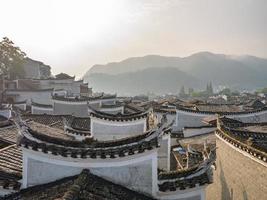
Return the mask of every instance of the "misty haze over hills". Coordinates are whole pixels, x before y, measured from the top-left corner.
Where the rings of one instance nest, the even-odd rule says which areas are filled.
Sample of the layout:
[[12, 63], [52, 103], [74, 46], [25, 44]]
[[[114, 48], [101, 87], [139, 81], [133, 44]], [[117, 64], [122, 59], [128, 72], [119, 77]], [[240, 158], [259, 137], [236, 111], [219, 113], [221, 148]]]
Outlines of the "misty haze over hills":
[[267, 85], [267, 59], [260, 58], [252, 56], [234, 56], [219, 54], [215, 54], [208, 52], [200, 52], [184, 58], [178, 57], [168, 57], [155, 55], [151, 55], [140, 57], [129, 58], [120, 62], [105, 64], [107, 65], [95, 65], [86, 73], [84, 77], [96, 91], [115, 92], [122, 95], [129, 95], [153, 92], [157, 94], [178, 93], [181, 86], [183, 85], [187, 88], [192, 87], [196, 89], [204, 89], [207, 83], [211, 81], [215, 87], [218, 86], [223, 86], [241, 90], [245, 89], [250, 90], [257, 88], [264, 87]]

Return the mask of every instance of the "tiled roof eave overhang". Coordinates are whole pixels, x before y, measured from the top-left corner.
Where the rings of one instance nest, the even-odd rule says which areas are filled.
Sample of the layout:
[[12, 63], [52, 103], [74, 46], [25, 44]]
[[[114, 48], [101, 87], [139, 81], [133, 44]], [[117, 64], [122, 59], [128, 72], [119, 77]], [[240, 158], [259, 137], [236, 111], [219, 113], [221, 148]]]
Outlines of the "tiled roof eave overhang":
[[[12, 102], [13, 105], [22, 105], [27, 103], [27, 100], [22, 101]], [[2, 103], [5, 104], [9, 104], [11, 103], [5, 102]]]
[[260, 109], [254, 110], [245, 111], [233, 112], [220, 112], [204, 111], [199, 111], [190, 109], [180, 106], [176, 106], [176, 110], [179, 111], [179, 110], [182, 111], [190, 113], [203, 114], [212, 115], [216, 114], [221, 115], [233, 115], [252, 114], [261, 112], [266, 111], [267, 111], [267, 107], [264, 107]]
[[90, 116], [93, 117], [104, 120], [113, 121], [121, 121], [119, 122], [126, 121], [134, 121], [142, 119], [147, 118], [149, 114], [148, 113], [148, 112], [132, 114], [133, 115], [113, 115], [100, 112], [92, 112], [91, 111]]
[[197, 176], [190, 178], [184, 178], [177, 180], [167, 180], [163, 182], [158, 184], [159, 190], [160, 192], [164, 192], [180, 190], [185, 190], [196, 187], [203, 186], [209, 184], [213, 183], [212, 182], [209, 177], [208, 173], [204, 173]]
[[170, 114], [175, 115], [176, 113], [176, 111], [168, 110], [157, 109], [153, 109], [154, 112], [157, 113]]
[[142, 135], [119, 140], [120, 141], [104, 142], [97, 142], [90, 145], [86, 145], [86, 143], [83, 147], [81, 142], [76, 142], [82, 146], [78, 147], [80, 146], [73, 147], [66, 144], [60, 145], [56, 145], [52, 143], [44, 142], [36, 138], [36, 133], [32, 131], [28, 128], [26, 126], [22, 126], [20, 131], [22, 136], [19, 141], [19, 143], [22, 147], [41, 152], [46, 153], [63, 156], [63, 157], [82, 158], [111, 158], [122, 157], [127, 155], [131, 155], [139, 153], [142, 153], [147, 150], [151, 150], [155, 148], [159, 147], [158, 136], [163, 132], [168, 132], [169, 130], [168, 128], [164, 127], [156, 131], [152, 131]]
[[216, 159], [216, 149], [214, 149], [209, 153], [208, 158], [204, 159], [201, 163], [195, 165], [195, 166], [188, 169], [175, 171], [165, 172], [160, 172], [158, 175], [158, 181], [159, 191], [163, 192], [170, 191], [176, 191], [177, 187], [180, 190], [184, 190], [188, 188], [191, 188], [208, 184], [212, 183], [212, 179], [213, 174], [211, 166], [213, 165]]
[[217, 126], [208, 125], [205, 125], [201, 126], [196, 126], [194, 127], [186, 126], [182, 129], [196, 129], [209, 128], [214, 128]]
[[102, 105], [99, 109], [103, 110], [107, 109], [110, 110], [114, 109], [115, 110], [120, 108], [121, 109], [125, 106], [122, 105]]
[[[0, 190], [1, 188], [4, 189], [14, 191], [19, 191], [21, 184], [19, 181], [7, 179], [1, 180], [1, 176], [0, 179]], [[0, 198], [1, 200], [1, 196]]]
[[83, 130], [79, 130], [68, 126], [64, 126], [66, 127], [64, 128], [66, 132], [76, 135], [85, 136], [91, 136], [91, 132], [89, 131]]
[[60, 101], [75, 102], [88, 102], [98, 100], [106, 100], [110, 99], [113, 100], [113, 99], [115, 100], [116, 99], [116, 95], [112, 96], [106, 96], [90, 97], [74, 98], [69, 98], [58, 96], [54, 96], [56, 95], [52, 96], [52, 99], [55, 100]]
[[226, 130], [225, 128], [221, 126], [216, 132], [216, 135], [220, 137], [223, 140], [239, 149], [239, 150], [247, 153], [259, 160], [263, 161], [263, 162], [267, 163], [267, 156], [266, 149], [256, 146], [253, 146], [247, 145], [243, 139], [233, 134], [232, 135], [230, 130]]
[[12, 92], [10, 93], [15, 92], [50, 92], [54, 91], [54, 88], [50, 88], [46, 89], [7, 89], [5, 92], [7, 93]]
[[29, 140], [28, 138], [24, 137], [21, 141], [20, 145], [25, 148], [30, 149], [34, 151], [37, 151], [50, 154], [57, 155], [64, 157], [80, 158], [84, 159], [89, 158], [99, 158], [103, 159], [108, 158], [115, 158], [122, 157], [139, 153], [141, 153], [147, 150], [151, 150], [154, 148], [158, 147], [158, 143], [157, 138], [155, 138], [149, 141], [146, 141], [140, 144], [136, 144], [128, 146], [115, 147], [107, 148], [70, 148], [61, 146], [57, 146], [50, 144], [45, 143], [41, 143], [34, 141]]
[[12, 124], [10, 120], [6, 119], [8, 120], [0, 121], [0, 131], [1, 129], [2, 128], [7, 127], [11, 125]]
[[68, 98], [57, 96], [52, 96], [52, 100], [66, 102], [74, 102], [72, 103], [77, 102], [83, 102], [87, 103], [89, 101], [85, 98]]
[[53, 109], [53, 106], [51, 105], [46, 104], [42, 104], [34, 102], [32, 102], [31, 105], [35, 107], [45, 108], [49, 109]]

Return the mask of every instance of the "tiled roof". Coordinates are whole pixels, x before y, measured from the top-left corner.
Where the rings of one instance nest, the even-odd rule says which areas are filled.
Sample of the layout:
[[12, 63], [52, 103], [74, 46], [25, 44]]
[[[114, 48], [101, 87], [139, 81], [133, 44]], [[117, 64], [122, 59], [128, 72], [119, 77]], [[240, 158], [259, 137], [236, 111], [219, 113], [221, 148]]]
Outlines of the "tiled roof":
[[83, 118], [71, 116], [72, 115], [56, 115], [38, 114], [26, 114], [22, 116], [23, 121], [24, 120], [30, 120], [46, 125], [50, 126], [55, 128], [64, 129], [64, 124], [63, 120], [66, 119], [69, 121], [70, 120], [72, 121], [71, 126], [73, 128], [79, 130], [90, 130], [90, 118], [88, 117]]
[[212, 109], [209, 111], [203, 111], [197, 110], [190, 108], [185, 107], [180, 105], [176, 105], [176, 109], [179, 110], [191, 113], [195, 113], [208, 114], [214, 114], [227, 115], [231, 115], [248, 114], [255, 113], [265, 111], [267, 110], [267, 107], [265, 107], [258, 109], [249, 110], [235, 111], [220, 111], [212, 110]]
[[31, 120], [45, 125], [49, 125], [49, 126], [58, 128], [63, 129], [64, 129], [63, 118], [64, 117], [70, 117], [67, 115], [56, 115], [38, 114], [26, 114], [22, 116], [23, 121], [24, 120]]
[[10, 144], [14, 144], [16, 143], [18, 131], [16, 126], [15, 125], [11, 125], [11, 126], [0, 128], [0, 141], [6, 142]]
[[44, 108], [53, 108], [53, 106], [51, 105], [46, 104], [42, 104], [35, 102], [32, 101], [31, 104], [33, 106]]
[[[255, 129], [255, 127], [260, 126], [266, 126], [266, 123], [244, 123], [224, 117], [218, 119], [217, 124], [218, 122], [218, 131], [216, 131], [217, 136], [229, 143], [238, 148], [242, 151], [246, 152], [253, 156], [260, 161], [267, 163], [267, 133], [263, 131], [264, 132], [257, 132], [258, 129]], [[253, 126], [255, 130], [254, 132], [253, 130]], [[247, 129], [252, 128], [249, 130]]]
[[212, 183], [213, 179], [212, 170], [211, 166], [214, 164], [216, 157], [216, 152], [214, 148], [213, 150], [208, 153], [207, 158], [193, 167], [188, 168], [181, 170], [177, 170], [166, 172], [161, 172], [158, 174], [159, 184], [158, 182], [159, 190], [163, 192], [169, 191], [184, 190], [188, 188], [192, 188], [197, 186], [199, 185], [203, 185]]
[[[48, 126], [46, 126], [36, 123], [30, 122], [28, 125], [23, 122], [18, 124], [22, 135], [18, 143], [25, 148], [27, 148], [45, 153], [51, 153], [55, 155], [59, 155], [64, 157], [81, 158], [98, 158], [104, 159], [107, 157], [114, 158], [126, 156], [135, 154], [142, 153], [147, 150], [151, 150], [159, 146], [158, 141], [158, 135], [163, 134], [170, 133], [171, 129], [170, 125], [165, 124], [160, 127], [156, 130], [151, 130], [145, 133], [140, 133], [140, 135], [130, 137], [118, 140], [114, 140], [102, 142], [93, 140], [92, 138], [79, 141], [72, 139], [71, 140], [71, 136], [63, 135], [65, 133], [58, 130], [60, 129], [54, 129]], [[35, 138], [39, 140], [31, 139]]]
[[114, 114], [110, 114], [94, 110], [90, 114], [90, 116], [106, 120], [115, 121], [129, 121], [136, 120], [140, 119], [145, 118], [148, 116], [148, 111], [134, 113], [128, 114], [120, 114], [122, 113]]
[[88, 200], [152, 200], [153, 198], [128, 189], [120, 185], [115, 184], [93, 174], [88, 170], [83, 170], [79, 175], [65, 178], [51, 183], [36, 186], [25, 189], [17, 193], [4, 197], [7, 200], [17, 200], [21, 199], [28, 200], [38, 200], [42, 199], [51, 200]]
[[56, 96], [52, 96], [52, 99], [61, 101], [76, 102], [87, 102], [97, 100], [109, 99], [113, 99], [116, 98], [116, 95], [112, 95], [102, 94], [98, 96], [88, 97], [83, 97], [85, 96], [78, 97], [72, 98], [74, 97], [69, 98], [71, 97]]
[[64, 130], [48, 126], [48, 125], [41, 124], [33, 121], [30, 121], [26, 124], [29, 126], [30, 126], [32, 132], [41, 133], [45, 136], [51, 137], [55, 139], [70, 140], [70, 141], [74, 140], [74, 137], [70, 136], [66, 134], [65, 134]]
[[0, 185], [4, 183], [6, 181], [15, 181], [21, 179], [22, 173], [22, 152], [20, 151], [16, 145], [11, 145], [0, 150]]

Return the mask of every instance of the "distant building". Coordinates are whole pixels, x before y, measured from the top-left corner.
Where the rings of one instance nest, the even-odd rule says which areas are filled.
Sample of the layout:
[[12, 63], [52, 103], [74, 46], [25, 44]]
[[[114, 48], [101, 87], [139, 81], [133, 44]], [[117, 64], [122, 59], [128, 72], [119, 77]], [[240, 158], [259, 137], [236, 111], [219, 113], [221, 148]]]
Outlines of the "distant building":
[[42, 79], [51, 77], [51, 68], [50, 66], [45, 64], [42, 62], [34, 60], [30, 58], [26, 58], [23, 64], [23, 68], [25, 73], [24, 76], [25, 79]]

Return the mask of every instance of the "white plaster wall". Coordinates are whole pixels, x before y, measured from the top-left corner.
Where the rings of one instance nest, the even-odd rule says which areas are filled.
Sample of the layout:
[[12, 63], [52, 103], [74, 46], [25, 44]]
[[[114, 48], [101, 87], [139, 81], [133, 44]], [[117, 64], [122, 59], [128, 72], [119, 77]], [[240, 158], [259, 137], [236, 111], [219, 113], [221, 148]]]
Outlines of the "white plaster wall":
[[99, 110], [102, 112], [111, 114], [115, 114], [122, 113], [123, 115], [124, 109], [123, 105], [122, 107], [112, 108], [100, 108]]
[[254, 122], [258, 123], [263, 122], [267, 122], [267, 111], [263, 111], [261, 112], [252, 113], [248, 114], [236, 115], [231, 115], [227, 116], [227, 117], [241, 121], [246, 123], [250, 122]]
[[145, 118], [143, 119], [130, 122], [119, 122], [103, 120], [92, 117], [91, 118], [91, 132], [94, 138], [98, 140], [109, 140], [125, 138], [126, 137], [138, 135], [145, 132], [146, 130], [146, 120]]
[[12, 94], [17, 95], [15, 99], [16, 102], [27, 100], [27, 105], [31, 105], [31, 98], [34, 102], [38, 103], [43, 104], [51, 104], [52, 102], [52, 98], [51, 93], [53, 92], [49, 91], [8, 91], [5, 93], [10, 94]]
[[215, 127], [211, 127], [209, 128], [185, 128], [183, 129], [183, 133], [184, 137], [191, 137], [204, 134], [210, 133], [216, 130], [216, 128]]
[[80, 85], [83, 83], [80, 81], [75, 81], [72, 79], [65, 79], [63, 80], [40, 80], [40, 86], [42, 89], [53, 88], [56, 90], [58, 90], [62, 89], [66, 91], [68, 95], [79, 94], [80, 92]]
[[116, 98], [113, 98], [109, 99], [98, 99], [89, 101], [88, 103], [93, 106], [94, 104], [94, 106], [99, 105], [97, 106], [102, 105], [102, 103], [106, 104], [115, 105], [117, 100]]
[[89, 169], [92, 173], [133, 190], [149, 194], [155, 194], [157, 190], [157, 162], [155, 162], [157, 158], [157, 152], [153, 151], [128, 157], [129, 158], [115, 159], [91, 159], [83, 160], [75, 159], [75, 163], [67, 158], [60, 159], [59, 156], [47, 155], [42, 156], [43, 153], [39, 152], [34, 152], [30, 150], [23, 151], [23, 187], [29, 187], [29, 186], [42, 184], [57, 180], [61, 178], [78, 174], [85, 168]]
[[209, 116], [213, 116], [213, 114], [211, 115], [207, 114], [203, 114], [187, 112], [178, 110], [176, 110], [177, 124], [176, 128], [177, 128], [178, 131], [183, 131], [181, 130], [185, 127], [196, 127], [206, 125], [206, 124], [202, 122], [205, 117]]
[[167, 135], [159, 139], [160, 149], [159, 147], [158, 154], [158, 165], [159, 169], [163, 169], [169, 171], [170, 169], [170, 146], [171, 148], [170, 141], [171, 143], [170, 135]]
[[[177, 114], [176, 113], [177, 121], [177, 128], [180, 132], [184, 127], [196, 127], [205, 125], [207, 124], [203, 123], [203, 119], [208, 116], [214, 116], [214, 114], [207, 114], [188, 112], [180, 110], [176, 110]], [[267, 120], [267, 111], [260, 111], [262, 112], [258, 112], [246, 114], [242, 114], [236, 115], [238, 114], [232, 115], [226, 115], [226, 117], [232, 118], [244, 122], [248, 123], [249, 122], [266, 122]]]
[[86, 103], [81, 104], [83, 103], [78, 104], [74, 103], [68, 103], [68, 104], [64, 102], [54, 101], [54, 114], [59, 115], [73, 115], [77, 117], [84, 117], [88, 116], [88, 108]]

